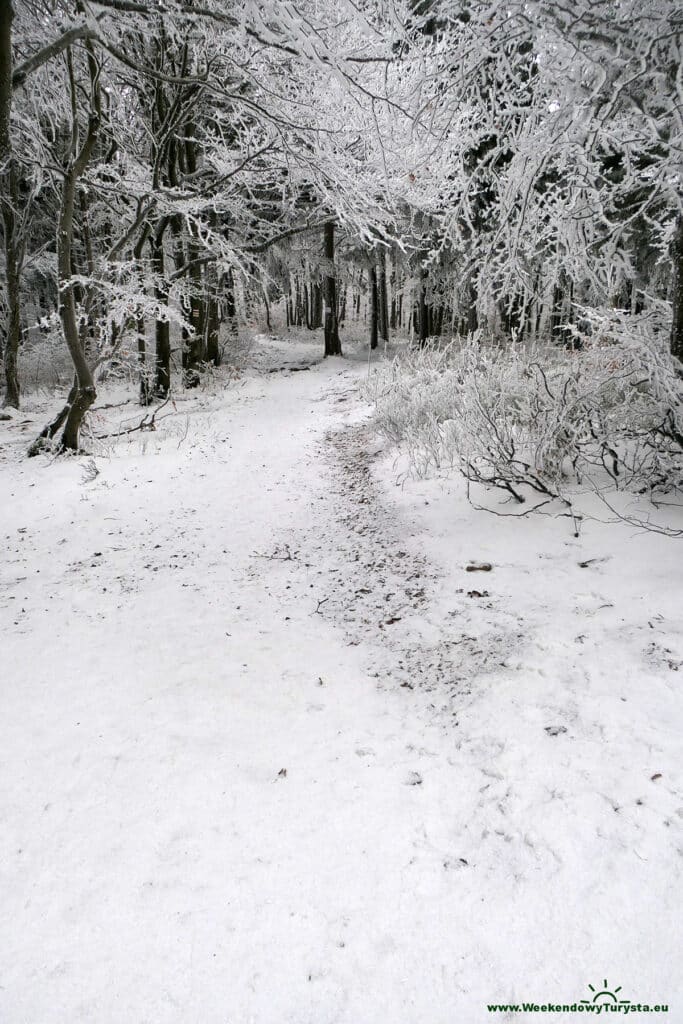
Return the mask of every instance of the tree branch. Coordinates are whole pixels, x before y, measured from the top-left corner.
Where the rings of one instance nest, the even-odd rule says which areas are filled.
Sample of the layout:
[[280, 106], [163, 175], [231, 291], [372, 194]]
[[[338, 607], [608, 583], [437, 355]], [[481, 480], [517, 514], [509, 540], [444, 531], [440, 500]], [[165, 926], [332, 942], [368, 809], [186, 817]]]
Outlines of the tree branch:
[[81, 25], [69, 30], [50, 44], [34, 54], [16, 68], [12, 76], [12, 84], [15, 89], [23, 84], [27, 76], [77, 41], [84, 39], [93, 39], [97, 37], [96, 31], [88, 25]]

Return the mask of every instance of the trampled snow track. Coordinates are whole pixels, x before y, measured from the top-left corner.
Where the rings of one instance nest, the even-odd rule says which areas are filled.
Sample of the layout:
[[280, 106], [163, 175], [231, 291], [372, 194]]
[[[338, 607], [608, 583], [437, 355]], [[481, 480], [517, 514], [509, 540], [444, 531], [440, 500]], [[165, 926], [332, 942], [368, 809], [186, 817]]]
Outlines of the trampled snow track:
[[[406, 523], [391, 505], [372, 472], [381, 450], [370, 421], [351, 416], [351, 423], [329, 430], [320, 444], [321, 454], [328, 467], [327, 505], [334, 525], [334, 542], [344, 568], [336, 568], [321, 615], [345, 629], [349, 644], [364, 642], [378, 649], [368, 669], [383, 684], [418, 689], [430, 694], [430, 706], [451, 718], [456, 716], [476, 677], [501, 670], [509, 653], [525, 643], [522, 619], [503, 611], [498, 601], [490, 599], [479, 576], [462, 577], [470, 586], [457, 586], [421, 551], [418, 538], [407, 532]], [[472, 621], [472, 602], [477, 602], [477, 622]], [[350, 401], [348, 391], [337, 400]]]

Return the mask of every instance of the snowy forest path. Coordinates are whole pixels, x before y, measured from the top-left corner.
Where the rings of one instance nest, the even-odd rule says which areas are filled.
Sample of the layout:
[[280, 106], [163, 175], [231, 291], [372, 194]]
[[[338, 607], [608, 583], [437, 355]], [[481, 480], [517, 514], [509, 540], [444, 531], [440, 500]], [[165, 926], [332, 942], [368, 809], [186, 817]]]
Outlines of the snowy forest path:
[[[497, 526], [428, 484], [431, 543], [410, 501], [382, 487], [380, 449], [359, 394], [363, 363], [333, 358], [300, 373], [282, 370], [282, 349], [273, 344], [258, 373], [182, 402], [156, 432], [129, 434], [90, 460], [3, 457], [5, 557], [0, 570], [3, 691], [0, 820], [0, 1020], [9, 1024], [385, 1024], [484, 1024], [487, 1001], [585, 996], [584, 985], [601, 977], [673, 998], [675, 958], [642, 969], [642, 944], [678, 930], [668, 882], [679, 860], [674, 835], [682, 811], [673, 781], [677, 664], [667, 646], [655, 665], [639, 658], [635, 645], [659, 638], [648, 618], [627, 634], [622, 615], [643, 619], [639, 593], [619, 605], [615, 557], [588, 571], [575, 566], [587, 552], [550, 523], [521, 545], [520, 525]], [[465, 570], [465, 557], [497, 554], [490, 598]], [[614, 663], [627, 642], [632, 666], [614, 678]], [[547, 606], [566, 613], [550, 630]], [[532, 576], [539, 549], [547, 569]]]
[[[2, 609], [6, 625], [3, 770], [2, 863], [9, 896], [3, 903], [3, 1020], [55, 1021], [290, 1021], [361, 1020], [365, 999], [380, 1001], [406, 957], [403, 919], [419, 802], [423, 737], [400, 689], [381, 692], [366, 673], [367, 651], [351, 642], [325, 610], [339, 601], [329, 582], [355, 573], [336, 541], [347, 508], [330, 489], [330, 439], [342, 426], [361, 369], [333, 359], [312, 372], [265, 374], [227, 391], [227, 401], [207, 399], [184, 426], [182, 416], [96, 460], [100, 475], [90, 480], [81, 460], [13, 464]], [[43, 503], [30, 502], [40, 472]]]

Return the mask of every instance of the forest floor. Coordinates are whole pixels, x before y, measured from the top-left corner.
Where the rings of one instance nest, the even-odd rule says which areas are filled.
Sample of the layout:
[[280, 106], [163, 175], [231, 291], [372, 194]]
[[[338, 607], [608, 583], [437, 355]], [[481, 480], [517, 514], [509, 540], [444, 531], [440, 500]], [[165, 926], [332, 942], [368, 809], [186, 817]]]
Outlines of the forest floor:
[[[249, 372], [165, 407], [155, 429], [95, 443], [93, 458], [24, 459], [26, 445], [55, 403], [36, 399], [0, 430], [1, 533], [7, 546], [0, 568], [2, 735], [0, 746], [0, 1021], [4, 1024], [473, 1024], [491, 1020], [536, 1020], [536, 1013], [488, 1012], [487, 1003], [581, 1004], [605, 986], [632, 1003], [669, 1003], [668, 1020], [683, 1021], [679, 907], [683, 799], [680, 786], [681, 688], [683, 669], [680, 541], [590, 521], [576, 539], [564, 518], [501, 519], [472, 509], [459, 480], [395, 481], [403, 466], [377, 439], [359, 389], [368, 367], [360, 356], [291, 371], [319, 356], [316, 348], [262, 338]], [[134, 404], [96, 413], [97, 434], [140, 421]], [[97, 405], [117, 402], [114, 384]], [[467, 565], [485, 562], [492, 570], [467, 572]]]

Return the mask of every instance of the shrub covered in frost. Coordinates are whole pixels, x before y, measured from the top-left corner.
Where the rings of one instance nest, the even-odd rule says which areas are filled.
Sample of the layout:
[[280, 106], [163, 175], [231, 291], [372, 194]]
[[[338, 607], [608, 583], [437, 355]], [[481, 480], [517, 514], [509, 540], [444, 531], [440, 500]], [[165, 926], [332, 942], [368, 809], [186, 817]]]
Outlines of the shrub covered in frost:
[[555, 346], [492, 345], [479, 335], [444, 347], [431, 347], [406, 353], [368, 379], [366, 393], [376, 406], [376, 422], [381, 432], [407, 450], [411, 472], [419, 477], [444, 467], [457, 467], [468, 480], [502, 489], [521, 504], [534, 494], [544, 501], [556, 498], [570, 504], [567, 495], [573, 485], [588, 485], [603, 493], [610, 488], [646, 493], [652, 498], [680, 489], [683, 484], [683, 401], [681, 380], [651, 317], [635, 318], [612, 310], [583, 321], [583, 336], [575, 338], [576, 348], [567, 349]]

